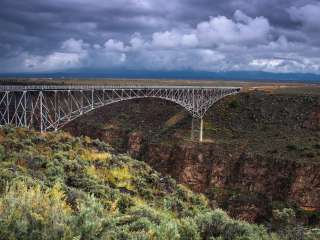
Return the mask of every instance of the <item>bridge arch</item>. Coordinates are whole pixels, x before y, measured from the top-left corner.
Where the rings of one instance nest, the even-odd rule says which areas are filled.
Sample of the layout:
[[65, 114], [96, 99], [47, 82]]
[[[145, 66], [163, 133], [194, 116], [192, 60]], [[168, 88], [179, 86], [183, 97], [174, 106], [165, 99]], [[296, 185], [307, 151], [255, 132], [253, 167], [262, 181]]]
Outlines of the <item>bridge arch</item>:
[[12, 124], [18, 127], [23, 127], [34, 128], [42, 131], [57, 130], [65, 125], [81, 116], [94, 110], [117, 102], [126, 101], [134, 99], [151, 98], [161, 99], [175, 103], [183, 108], [192, 115], [193, 119], [200, 119], [201, 123], [200, 140], [202, 140], [202, 119], [207, 110], [216, 102], [225, 97], [239, 92], [241, 88], [211, 87], [183, 86], [74, 86], [6, 86], [0, 87], [0, 125], [8, 124]]
[[[174, 101], [171, 99], [159, 97], [135, 97], [131, 98], [127, 98], [119, 100], [114, 100], [116, 101], [105, 103], [107, 104], [100, 105], [78, 115], [66, 122], [61, 125], [60, 125], [55, 129], [57, 130], [62, 128], [69, 123], [73, 121], [74, 121], [82, 116], [87, 114], [91, 112], [110, 105], [118, 103], [125, 102], [132, 100], [139, 99], [154, 99], [165, 100], [166, 102], [170, 102], [175, 104], [181, 107], [185, 110], [191, 115], [193, 114], [191, 110], [186, 108], [182, 103], [175, 101]], [[51, 129], [46, 129], [49, 130]], [[66, 118], [68, 118], [67, 116]]]

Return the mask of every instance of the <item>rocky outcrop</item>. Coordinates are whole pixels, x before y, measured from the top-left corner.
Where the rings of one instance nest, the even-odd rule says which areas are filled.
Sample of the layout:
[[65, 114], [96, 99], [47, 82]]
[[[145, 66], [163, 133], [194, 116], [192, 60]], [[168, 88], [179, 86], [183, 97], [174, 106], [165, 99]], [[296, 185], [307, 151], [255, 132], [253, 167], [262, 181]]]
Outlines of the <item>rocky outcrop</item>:
[[127, 150], [128, 154], [134, 158], [140, 158], [141, 152], [142, 152], [143, 142], [143, 133], [140, 131], [136, 131], [138, 132], [133, 132], [129, 133], [128, 138], [128, 146]]
[[295, 170], [292, 183], [290, 189], [289, 199], [293, 199], [300, 207], [308, 211], [320, 211], [320, 164], [303, 164], [297, 166]]
[[221, 206], [225, 205], [230, 214], [242, 219], [253, 222], [262, 221], [266, 216], [271, 215], [272, 202], [290, 202], [307, 211], [314, 212], [320, 212], [320, 164], [301, 164], [287, 160], [269, 159], [263, 156], [243, 153], [228, 154], [218, 147], [208, 146], [187, 145], [171, 147], [158, 145], [151, 145], [148, 149], [147, 154], [144, 159], [152, 166], [164, 173], [169, 174], [176, 178], [179, 182], [189, 185], [194, 191], [210, 194], [214, 194], [213, 199], [218, 200]]
[[310, 114], [307, 120], [303, 123], [303, 127], [308, 128], [306, 129], [316, 130], [320, 130], [320, 108], [319, 111], [315, 111]]

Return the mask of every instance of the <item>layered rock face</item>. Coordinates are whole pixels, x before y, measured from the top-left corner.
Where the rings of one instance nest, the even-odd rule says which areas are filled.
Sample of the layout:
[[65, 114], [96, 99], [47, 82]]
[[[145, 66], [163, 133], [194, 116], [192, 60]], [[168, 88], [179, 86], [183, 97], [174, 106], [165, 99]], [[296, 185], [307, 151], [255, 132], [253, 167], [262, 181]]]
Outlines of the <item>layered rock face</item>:
[[219, 205], [224, 206], [234, 216], [252, 222], [258, 222], [271, 215], [272, 205], [273, 202], [294, 202], [299, 207], [307, 211], [314, 212], [320, 211], [320, 164], [316, 163], [299, 163], [286, 160], [279, 160], [271, 158], [267, 158], [261, 155], [252, 155], [244, 152], [228, 153], [218, 148], [214, 148], [211, 146], [200, 146], [188, 145], [178, 146], [170, 148], [157, 145], [151, 145], [145, 158], [147, 162], [156, 169], [169, 174], [181, 182], [190, 186], [194, 191], [206, 193], [219, 202]]
[[[290, 206], [298, 209], [297, 213], [305, 223], [317, 223], [320, 210], [320, 98], [311, 96], [273, 95], [258, 93], [248, 93], [225, 99], [216, 104], [207, 114], [204, 120], [205, 136], [205, 142], [201, 144], [189, 141], [191, 118], [182, 113], [179, 107], [168, 103], [146, 100], [133, 101], [130, 106], [121, 104], [106, 107], [103, 111], [97, 112], [69, 125], [67, 129], [76, 134], [87, 134], [92, 137], [97, 137], [117, 147], [118, 149], [146, 162], [160, 172], [171, 175], [181, 183], [187, 184], [195, 191], [207, 194], [212, 201], [212, 205], [224, 208], [233, 216], [252, 222], [264, 222], [271, 217], [273, 208]], [[93, 123], [100, 122], [102, 126], [94, 126]]]
[[139, 131], [140, 132], [131, 132], [128, 137], [128, 146], [127, 150], [128, 154], [134, 158], [138, 158], [142, 157], [140, 156], [142, 152], [143, 144], [143, 132]]

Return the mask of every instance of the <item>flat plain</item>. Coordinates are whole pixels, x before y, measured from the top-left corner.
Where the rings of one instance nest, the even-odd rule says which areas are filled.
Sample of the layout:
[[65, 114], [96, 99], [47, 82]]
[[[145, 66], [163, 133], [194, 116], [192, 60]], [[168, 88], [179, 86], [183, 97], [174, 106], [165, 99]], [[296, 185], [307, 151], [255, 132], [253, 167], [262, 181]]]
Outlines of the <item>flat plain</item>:
[[92, 78], [81, 79], [75, 78], [4, 78], [0, 78], [0, 85], [122, 85], [126, 86], [131, 85], [149, 85], [172, 86], [209, 86], [232, 87], [242, 87], [242, 92], [255, 91], [261, 91], [276, 94], [320, 95], [320, 84], [313, 83], [315, 84], [288, 82], [281, 82], [247, 81], [219, 80], [187, 80], [165, 79], [114, 79]]

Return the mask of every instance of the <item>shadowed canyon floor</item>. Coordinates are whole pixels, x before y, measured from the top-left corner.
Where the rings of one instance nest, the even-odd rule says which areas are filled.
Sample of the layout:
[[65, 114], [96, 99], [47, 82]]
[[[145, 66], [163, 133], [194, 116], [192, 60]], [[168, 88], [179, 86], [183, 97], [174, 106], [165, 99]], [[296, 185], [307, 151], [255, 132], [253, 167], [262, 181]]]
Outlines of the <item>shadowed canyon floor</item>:
[[69, 124], [65, 129], [76, 135], [87, 135], [109, 143], [120, 152], [128, 152], [131, 156], [143, 160], [162, 173], [172, 175], [178, 182], [187, 184], [195, 191], [205, 193], [211, 200], [212, 206], [219, 206], [228, 211], [232, 216], [252, 222], [268, 223], [272, 217], [273, 211], [287, 207], [294, 209], [301, 222], [308, 225], [319, 225], [320, 202], [320, 97], [316, 95], [278, 94], [272, 94], [255, 91], [223, 99], [210, 109], [204, 119], [204, 135], [205, 141], [202, 145], [190, 140], [191, 117], [178, 106], [165, 101], [146, 99], [114, 104], [94, 111]]

